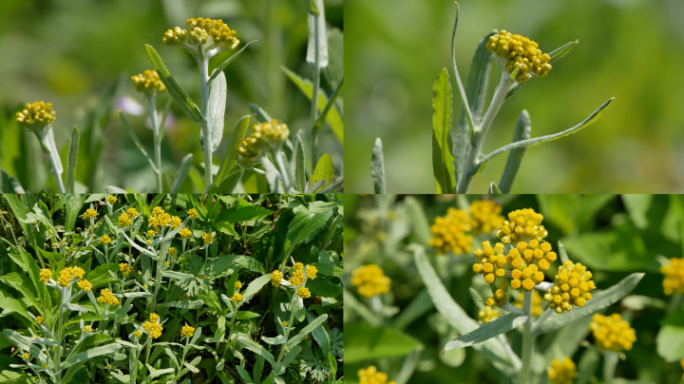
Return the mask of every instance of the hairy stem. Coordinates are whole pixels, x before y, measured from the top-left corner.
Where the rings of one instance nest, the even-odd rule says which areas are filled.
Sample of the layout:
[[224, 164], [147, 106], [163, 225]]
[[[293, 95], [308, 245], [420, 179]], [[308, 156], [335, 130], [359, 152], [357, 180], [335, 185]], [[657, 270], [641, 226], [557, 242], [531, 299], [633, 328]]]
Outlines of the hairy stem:
[[524, 323], [523, 334], [522, 359], [522, 367], [519, 373], [519, 384], [529, 384], [531, 381], [530, 371], [532, 358], [534, 353], [534, 338], [532, 334], [532, 315], [531, 315], [533, 296], [533, 291], [524, 291], [523, 311], [527, 317], [527, 321]]
[[605, 383], [610, 384], [613, 382], [615, 374], [616, 367], [620, 356], [616, 353], [609, 351], [604, 351], [604, 361], [603, 374]]

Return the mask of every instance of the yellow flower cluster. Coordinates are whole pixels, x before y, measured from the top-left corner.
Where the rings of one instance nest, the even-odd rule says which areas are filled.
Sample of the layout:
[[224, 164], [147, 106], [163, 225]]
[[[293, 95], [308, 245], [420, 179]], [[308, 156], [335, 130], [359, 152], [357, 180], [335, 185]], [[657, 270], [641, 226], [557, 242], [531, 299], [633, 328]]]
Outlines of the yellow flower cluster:
[[278, 270], [274, 270], [271, 275], [271, 283], [274, 287], [278, 287], [283, 277], [283, 273]]
[[544, 275], [543, 271], [549, 269], [551, 263], [557, 259], [557, 254], [551, 250], [551, 244], [547, 242], [540, 243], [536, 240], [530, 240], [529, 243], [523, 241], [519, 242], [515, 248], [512, 248], [506, 258], [507, 264], [511, 270], [511, 287], [518, 290], [521, 286], [526, 290], [531, 291], [535, 285], [541, 283], [544, 279]]
[[93, 219], [97, 217], [98, 215], [97, 211], [93, 209], [87, 209], [86, 211], [81, 217], [85, 219]]
[[371, 366], [366, 369], [362, 369], [358, 371], [359, 384], [396, 384], [395, 381], [391, 381], [387, 382], [388, 377], [385, 373], [377, 371], [377, 369], [375, 366]]
[[211, 244], [214, 242], [214, 238], [212, 234], [213, 233], [204, 233], [202, 236], [202, 238], [204, 242], [205, 245], [210, 244]]
[[625, 350], [630, 350], [636, 340], [636, 336], [635, 331], [626, 320], [623, 320], [620, 314], [615, 313], [610, 316], [606, 316], [599, 314], [593, 314], [590, 326], [598, 348], [601, 350], [608, 350], [618, 352]]
[[142, 325], [143, 329], [150, 334], [150, 338], [155, 339], [159, 338], [162, 335], [163, 327], [159, 322], [160, 318], [156, 313], [150, 313], [149, 321], [145, 321]]
[[562, 359], [552, 359], [551, 365], [548, 369], [548, 374], [550, 384], [572, 384], [573, 380], [576, 376], [576, 366], [574, 362], [567, 356]]
[[660, 266], [660, 270], [664, 275], [663, 285], [665, 295], [670, 295], [684, 293], [684, 259], [678, 258], [669, 258], [669, 264]]
[[543, 220], [543, 215], [535, 212], [532, 208], [513, 211], [508, 214], [508, 220], [505, 220], [502, 226], [496, 233], [497, 237], [505, 244], [514, 244], [520, 241], [526, 241], [533, 240], [542, 241], [549, 234], [541, 224]]
[[180, 236], [182, 240], [184, 240], [188, 238], [192, 235], [192, 233], [189, 229], [185, 228], [182, 228], [178, 233]]
[[59, 272], [59, 276], [57, 280], [58, 284], [63, 287], [67, 287], [71, 283], [74, 278], [81, 280], [85, 274], [85, 272], [82, 268], [78, 267], [68, 267]]
[[25, 360], [28, 360], [30, 357], [29, 353], [25, 352], [22, 354], [22, 358]]
[[383, 271], [377, 264], [370, 264], [356, 268], [352, 273], [352, 283], [358, 290], [359, 294], [368, 298], [376, 295], [380, 295], [388, 292], [390, 288], [391, 280], [389, 277], [385, 276]]
[[140, 338], [142, 336], [142, 332], [139, 330], [138, 330], [133, 333], [137, 338]]
[[89, 325], [85, 325], [87, 326], [84, 326], [84, 331], [87, 333], [91, 333], [93, 332], [93, 328]]
[[493, 306], [495, 305], [501, 308], [504, 304], [506, 302], [507, 292], [509, 285], [507, 281], [503, 279], [499, 284], [495, 292], [493, 297], [487, 298], [485, 302], [486, 306]]
[[156, 71], [152, 70], [146, 70], [141, 74], [135, 75], [131, 77], [135, 87], [136, 91], [150, 95], [154, 95], [166, 91], [166, 87], [160, 79], [159, 75]]
[[171, 221], [171, 216], [166, 212], [165, 212], [163, 208], [157, 205], [153, 210], [149, 218], [149, 225], [154, 228], [159, 227], [164, 227], [169, 225]]
[[87, 280], [88, 279], [83, 279], [77, 283], [80, 288], [85, 292], [89, 292], [92, 288], [93, 286], [94, 285]]
[[504, 245], [501, 243], [496, 243], [494, 247], [492, 247], [490, 241], [484, 241], [481, 249], [476, 249], [474, 253], [480, 263], [475, 263], [472, 268], [474, 273], [483, 274], [485, 281], [489, 284], [493, 284], [497, 277], [501, 278], [505, 276], [505, 268], [507, 264], [507, 259], [504, 255]]
[[51, 278], [52, 280], [52, 271], [49, 269], [41, 269], [40, 272], [40, 281], [44, 283], [50, 282], [49, 281]]
[[315, 279], [317, 276], [317, 272], [318, 272], [316, 267], [311, 265], [307, 265], [306, 268], [306, 275], [308, 279], [315, 280]]
[[301, 285], [305, 283], [304, 274], [301, 270], [297, 270], [296, 268], [293, 272], [289, 281], [292, 286], [297, 286]]
[[297, 291], [297, 295], [302, 298], [305, 299], [311, 297], [311, 294], [309, 289], [305, 287], [299, 287]]
[[102, 235], [104, 236], [100, 237], [100, 241], [104, 244], [110, 244], [112, 240], [111, 239], [108, 235]]
[[431, 227], [431, 231], [434, 237], [429, 240], [429, 245], [436, 249], [437, 254], [445, 254], [450, 251], [456, 254], [470, 253], [472, 246], [472, 236], [465, 233], [471, 230], [471, 221], [466, 211], [449, 207], [445, 216], [436, 218], [434, 223]]
[[478, 319], [483, 323], [487, 323], [491, 321], [500, 316], [500, 312], [496, 309], [490, 306], [485, 306], [484, 309], [480, 310], [478, 313]]
[[234, 285], [234, 289], [237, 290], [241, 289], [243, 284], [238, 279]]
[[117, 197], [113, 195], [109, 195], [106, 199], [107, 203], [109, 203], [111, 205], [115, 204], [117, 201]]
[[120, 271], [124, 277], [127, 277], [133, 270], [132, 266], [131, 266], [127, 263], [119, 263]]
[[100, 290], [100, 298], [99, 296], [98, 301], [99, 303], [108, 304], [113, 306], [119, 304], [119, 300], [112, 294], [108, 288], [107, 288]]
[[37, 316], [35, 320], [37, 324], [41, 325], [42, 323], [43, 325], [44, 320], [42, 316]]
[[553, 309], [559, 314], [572, 309], [574, 305], [581, 307], [585, 305], [586, 301], [592, 298], [590, 291], [595, 288], [595, 284], [592, 278], [592, 273], [584, 266], [580, 263], [574, 263], [568, 260], [558, 270], [553, 287], [544, 295], [544, 299], [549, 303], [549, 308]]
[[38, 102], [30, 103], [25, 104], [25, 108], [16, 114], [17, 118], [16, 119], [18, 123], [26, 128], [32, 129], [33, 128], [41, 129], [51, 124], [56, 119], [56, 112], [54, 111], [51, 103], [45, 103], [42, 101]]
[[170, 46], [182, 44], [187, 40], [188, 34], [187, 30], [181, 28], [177, 26], [172, 29], [167, 30], [167, 31], [164, 35], [163, 40], [163, 44]]
[[121, 227], [125, 227], [131, 225], [132, 223], [130, 216], [126, 213], [121, 213], [118, 219], [119, 226]]
[[149, 239], [153, 238], [156, 234], [157, 232], [154, 230], [148, 230], [146, 233], [147, 238]]
[[198, 218], [198, 216], [197, 211], [193, 208], [192, 208], [187, 211], [188, 217], [189, 217], [193, 220]]
[[[542, 305], [543, 299], [541, 295], [535, 290], [532, 295], [532, 308], [531, 313], [533, 317], [538, 317], [542, 315], [544, 309]], [[512, 304], [518, 308], [522, 308], [524, 301], [524, 295], [520, 294], [516, 302]]]
[[177, 255], [177, 251], [175, 247], [170, 247], [168, 250], [168, 254], [173, 257], [175, 257]]
[[173, 230], [177, 229], [178, 228], [182, 225], [182, 221], [180, 217], [176, 216], [172, 216], [174, 217], [171, 217], [170, 225]]
[[507, 60], [505, 67], [508, 72], [512, 73], [516, 67], [520, 69], [516, 76], [516, 82], [522, 83], [528, 80], [532, 75], [542, 77], [546, 76], [552, 67], [549, 63], [551, 58], [549, 54], [543, 52], [538, 48], [538, 44], [530, 39], [517, 34], [512, 34], [502, 29], [499, 33], [490, 37], [486, 47], [490, 51], [494, 52], [498, 56]]
[[221, 19], [215, 20], [206, 18], [206, 19], [200, 17], [196, 19], [192, 18], [187, 20], [187, 30], [177, 26], [172, 29], [167, 30], [163, 38], [163, 44], [170, 46], [186, 43], [189, 36], [192, 43], [203, 45], [209, 43], [211, 38], [212, 46], [233, 49], [239, 45], [239, 40], [235, 38], [236, 31], [230, 29]]
[[471, 224], [471, 230], [473, 234], [486, 233], [490, 233], [502, 226], [505, 217], [501, 216], [502, 207], [495, 202], [490, 200], [480, 200], [472, 202], [470, 206]]
[[196, 329], [190, 326], [186, 323], [186, 324], [182, 329], [181, 331], [181, 335], [185, 337], [190, 338], [193, 336], [195, 330]]
[[127, 214], [133, 219], [136, 218], [139, 214], [136, 208], [130, 208], [127, 210]]
[[236, 292], [235, 291], [231, 299], [231, 300], [236, 303], [240, 303], [243, 299], [243, 297], [240, 293]]
[[286, 124], [280, 124], [278, 120], [274, 119], [270, 122], [266, 122], [253, 125], [252, 129], [253, 131], [251, 135], [244, 140], [238, 151], [243, 158], [243, 161], [248, 164], [253, 163], [254, 159], [261, 154], [261, 148], [269, 143], [280, 143], [285, 141], [289, 136], [289, 130]]

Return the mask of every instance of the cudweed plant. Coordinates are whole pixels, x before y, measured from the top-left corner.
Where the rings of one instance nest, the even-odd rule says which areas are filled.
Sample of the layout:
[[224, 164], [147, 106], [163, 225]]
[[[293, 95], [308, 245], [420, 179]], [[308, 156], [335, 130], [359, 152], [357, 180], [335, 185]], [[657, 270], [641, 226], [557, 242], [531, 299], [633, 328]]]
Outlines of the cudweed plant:
[[[1, 333], [23, 363], [10, 365], [17, 379], [47, 383], [90, 382], [125, 383], [174, 382], [246, 382], [253, 383], [338, 382], [337, 366], [342, 360], [341, 332], [338, 326], [342, 290], [335, 278], [340, 275], [341, 215], [335, 195], [304, 195], [222, 196], [212, 195], [202, 202], [195, 195], [159, 195], [152, 197], [133, 195], [70, 195], [66, 198], [5, 195], [5, 199], [21, 223], [21, 232], [3, 240], [3, 261], [6, 254], [16, 271], [0, 276], [0, 307], [15, 320]], [[35, 213], [26, 214], [32, 205]]]
[[[500, 109], [506, 100], [535, 78], [545, 78], [550, 72], [555, 62], [570, 52], [578, 41], [568, 43], [548, 53], [544, 52], [534, 40], [503, 30], [495, 30], [486, 35], [476, 48], [465, 85], [460, 78], [456, 62], [456, 32], [459, 20], [459, 10], [456, 2], [457, 11], [452, 36], [451, 49], [454, 75], [463, 105], [455, 129], [452, 134], [452, 87], [447, 68], [441, 71], [433, 86], [433, 114], [432, 161], [437, 193], [468, 193], [472, 179], [491, 159], [505, 152], [510, 152], [500, 181], [490, 183], [490, 193], [509, 193], [523, 159], [527, 147], [558, 139], [577, 132], [597, 120], [614, 98], [609, 99], [581, 123], [558, 133], [535, 138], [530, 138], [531, 130], [530, 116], [525, 109], [521, 112], [514, 130], [512, 143], [485, 155], [481, 153], [486, 137]], [[384, 193], [385, 186], [382, 141], [378, 138], [374, 146], [371, 168], [375, 193]], [[501, 70], [501, 77], [489, 105], [485, 110], [490, 70], [494, 61]]]

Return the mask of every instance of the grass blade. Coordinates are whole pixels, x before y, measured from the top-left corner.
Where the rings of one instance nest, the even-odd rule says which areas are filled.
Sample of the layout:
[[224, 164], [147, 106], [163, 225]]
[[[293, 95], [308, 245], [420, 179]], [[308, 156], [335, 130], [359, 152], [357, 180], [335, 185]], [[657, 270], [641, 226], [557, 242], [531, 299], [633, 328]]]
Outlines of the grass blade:
[[325, 106], [323, 110], [316, 121], [314, 126], [313, 133], [314, 136], [318, 134], [323, 128], [328, 114], [334, 105], [336, 100], [340, 94], [343, 86], [344, 78], [342, 78], [338, 84], [332, 96]]
[[[509, 193], [515, 178], [522, 162], [523, 157], [526, 151], [526, 147], [511, 150], [509, 153], [506, 164], [499, 183], [499, 188], [503, 194], [508, 194]], [[527, 111], [523, 110], [520, 114], [515, 127], [512, 143], [529, 139], [531, 135], [531, 128], [530, 117]]]
[[152, 158], [148, 154], [137, 136], [131, 127], [124, 114], [120, 111], [120, 116], [123, 124], [133, 141], [136, 146], [142, 153], [147, 159], [156, 174], [160, 171], [156, 167]]
[[256, 40], [252, 41], [251, 41], [246, 44], [239, 50], [215, 69], [214, 70], [211, 75], [207, 83], [211, 83], [220, 73], [222, 73], [225, 68], [234, 60], [251, 44], [257, 41]]
[[199, 124], [205, 122], [205, 119], [197, 106], [182, 89], [172, 76], [164, 64], [161, 58], [153, 47], [149, 45], [145, 45], [146, 51], [151, 62], [159, 75], [161, 80], [168, 90], [172, 98], [176, 101], [187, 116], [194, 122]]
[[214, 182], [218, 185], [224, 177], [226, 175], [230, 173], [237, 163], [238, 150], [243, 141], [250, 123], [250, 116], [248, 115], [242, 117], [238, 122], [233, 130], [230, 140], [227, 145], [226, 151], [222, 160], [222, 162]]
[[468, 175], [477, 174], [484, 164], [501, 153], [515, 149], [536, 145], [541, 143], [558, 139], [577, 132], [594, 122], [600, 117], [603, 111], [615, 98], [611, 98], [602, 105], [588, 117], [579, 124], [564, 131], [554, 134], [536, 138], [519, 141], [500, 148], [485, 156], [472, 168], [468, 171]]
[[451, 152], [453, 145], [451, 136], [452, 120], [452, 89], [449, 80], [448, 72], [445, 67], [438, 76], [433, 86], [433, 97], [432, 104], [433, 112], [432, 123], [433, 127], [432, 144], [432, 156], [433, 170], [436, 186], [436, 193], [440, 194], [445, 193], [455, 193], [454, 166], [454, 158]]
[[77, 126], [75, 126], [72, 131], [70, 143], [68, 151], [67, 161], [66, 184], [66, 193], [75, 193], [75, 181], [77, 166], [79, 144], [80, 138], [80, 134]]
[[295, 180], [296, 186], [298, 191], [303, 192], [305, 189], [306, 182], [305, 159], [305, 155], [304, 146], [300, 136], [297, 136], [296, 147], [295, 172]]
[[458, 71], [456, 62], [455, 45], [455, 40], [458, 23], [459, 19], [459, 15], [460, 11], [458, 3], [455, 2], [457, 8], [452, 36], [452, 42], [451, 46], [452, 50], [452, 58], [454, 70], [455, 75], [463, 105], [470, 127], [469, 132], [469, 136], [471, 139], [475, 136], [473, 134], [475, 126], [475, 121], [474, 121], [472, 112], [470, 108], [467, 96]]
[[385, 172], [383, 151], [381, 138], [377, 138], [374, 146], [373, 151], [371, 163], [371, 171], [374, 187], [374, 194], [385, 194]]
[[[227, 90], [227, 85], [225, 75], [221, 71], [216, 80], [211, 84], [207, 108], [207, 123], [211, 138], [212, 145], [211, 152], [215, 152], [219, 147], [223, 133], [224, 121], [226, 104]], [[203, 133], [200, 130], [200, 138], [201, 148], [204, 144]]]
[[183, 158], [177, 172], [173, 182], [170, 188], [169, 192], [173, 194], [179, 191], [181, 187], [183, 182], [187, 176], [189, 172], [193, 162], [193, 154], [189, 154]]

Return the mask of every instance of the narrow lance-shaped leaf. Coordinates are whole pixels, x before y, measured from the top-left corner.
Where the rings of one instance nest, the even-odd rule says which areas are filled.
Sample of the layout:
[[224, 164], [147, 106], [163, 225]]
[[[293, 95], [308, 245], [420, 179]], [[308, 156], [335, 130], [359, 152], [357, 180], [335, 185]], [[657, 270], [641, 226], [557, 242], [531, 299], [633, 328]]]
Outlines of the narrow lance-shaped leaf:
[[468, 172], [469, 176], [478, 173], [482, 166], [490, 160], [500, 154], [504, 152], [519, 148], [536, 145], [541, 143], [558, 139], [577, 132], [594, 122], [600, 117], [603, 111], [615, 98], [611, 98], [590, 115], [589, 117], [579, 124], [564, 131], [554, 134], [536, 138], [515, 142], [500, 148], [485, 156], [472, 168]]
[[473, 118], [472, 110], [470, 108], [468, 99], [457, 68], [456, 59], [455, 43], [456, 39], [456, 34], [459, 18], [459, 14], [460, 12], [458, 3], [455, 3], [457, 8], [456, 13], [452, 36], [452, 42], [451, 46], [452, 50], [452, 58], [454, 70], [455, 75], [461, 98], [463, 103], [463, 107], [466, 113], [470, 128], [469, 132], [469, 136], [472, 140], [474, 136], [473, 132], [475, 127], [475, 122]]
[[212, 73], [208, 81], [210, 85], [214, 79], [218, 77], [220, 73], [222, 73], [225, 68], [234, 60], [251, 44], [257, 41], [255, 40], [247, 43], [239, 50], [235, 53], [229, 58], [217, 67]]
[[287, 347], [291, 348], [297, 345], [304, 340], [304, 338], [316, 328], [323, 324], [327, 320], [328, 316], [324, 314], [320, 316], [314, 320], [309, 322], [309, 324], [305, 327], [295, 336], [289, 340], [286, 344]]
[[159, 134], [157, 139], [157, 143], [158, 145], [162, 143], [164, 137], [166, 124], [166, 120], [167, 120], [170, 109], [171, 103], [173, 99], [169, 97], [166, 102], [162, 111], [162, 118], [159, 127], [160, 127]]
[[183, 182], [187, 176], [192, 166], [193, 160], [193, 154], [188, 154], [182, 160], [170, 189], [169, 193], [177, 193], [180, 189]]
[[483, 342], [499, 335], [504, 334], [524, 323], [527, 319], [527, 316], [520, 316], [519, 314], [511, 313], [507, 314], [487, 323], [482, 325], [474, 331], [448, 342], [445, 346], [444, 350], [445, 352], [453, 349], [469, 347], [469, 346]]
[[333, 107], [343, 88], [344, 78], [342, 78], [339, 83], [330, 99], [328, 101], [323, 110], [317, 119], [314, 126], [313, 133], [314, 136], [318, 134], [323, 128], [328, 114]]
[[314, 15], [319, 15], [320, 11], [319, 11], [315, 0], [303, 0], [305, 6], [308, 12]]
[[377, 138], [374, 146], [373, 151], [371, 163], [371, 171], [374, 187], [374, 194], [385, 194], [385, 172], [382, 142], [381, 138]]
[[75, 183], [80, 137], [79, 129], [76, 125], [72, 131], [70, 143], [68, 151], [67, 161], [66, 184], [66, 192], [73, 194], [75, 191]]
[[550, 52], [549, 55], [551, 58], [548, 63], [552, 63], [563, 57], [569, 53], [572, 48], [580, 42], [576, 39], [575, 41], [567, 43], [564, 45]]
[[156, 167], [154, 161], [148, 154], [144, 148], [143, 144], [141, 142], [131, 127], [124, 114], [121, 111], [120, 114], [121, 120], [126, 130], [136, 146], [147, 159], [155, 173], [157, 173], [160, 171]]
[[502, 192], [495, 182], [491, 182], [489, 190], [489, 194], [492, 195], [498, 195], [502, 194]]
[[432, 147], [432, 156], [433, 170], [436, 186], [436, 191], [438, 194], [445, 193], [455, 193], [454, 168], [454, 158], [451, 152], [453, 145], [451, 136], [452, 120], [452, 91], [447, 70], [444, 67], [438, 76], [433, 86], [433, 99], [432, 103], [433, 111], [432, 126], [433, 124]]
[[298, 134], [296, 144], [295, 174], [295, 183], [298, 191], [303, 192], [305, 189], [306, 182], [305, 159], [305, 151], [303, 143], [301, 138]]
[[[526, 146], [521, 148], [513, 149], [509, 153], [505, 167], [498, 185], [502, 193], [507, 194], [509, 193], [521, 164], [526, 150]], [[520, 114], [515, 127], [512, 141], [513, 143], [529, 139], [531, 135], [531, 126], [529, 114], [525, 109]]]
[[311, 12], [307, 12], [307, 18], [309, 34], [306, 61], [312, 65], [315, 65], [319, 68], [327, 67], [328, 63], [328, 55], [327, 34], [325, 16], [325, 10], [323, 0], [309, 0], [314, 2], [319, 13]]
[[250, 121], [250, 116], [248, 115], [242, 117], [238, 122], [233, 130], [218, 172], [214, 183], [219, 184], [224, 177], [231, 172], [237, 163], [238, 151], [249, 127]]
[[248, 105], [252, 114], [257, 120], [257, 121], [261, 123], [270, 122], [272, 121], [272, 119], [268, 113], [263, 109], [259, 106], [253, 103], [249, 103]]
[[256, 342], [244, 336], [238, 337], [238, 342], [245, 348], [264, 358], [273, 366], [277, 365], [276, 364], [274, 356], [262, 346]]
[[[219, 147], [223, 133], [225, 110], [226, 106], [227, 86], [225, 75], [222, 71], [217, 77], [215, 81], [211, 83], [207, 109], [207, 123], [211, 137], [211, 141], [212, 145], [211, 152], [215, 152]], [[200, 130], [200, 141], [203, 152], [204, 150], [203, 146], [204, 144], [203, 133]]]

